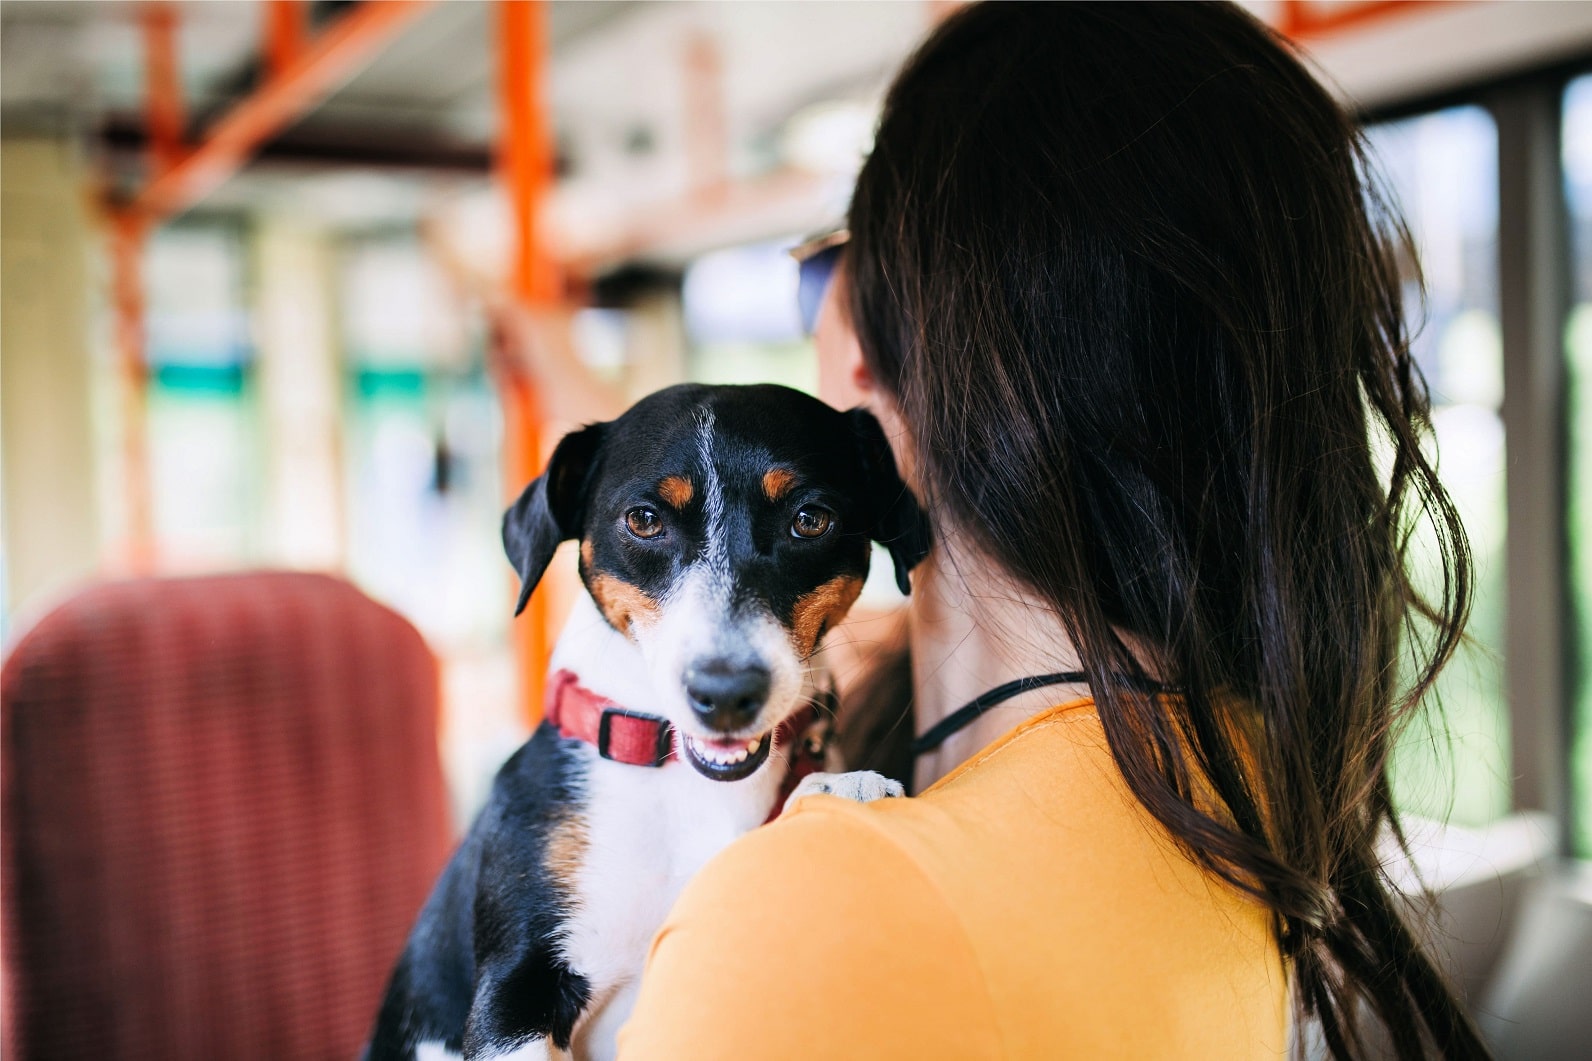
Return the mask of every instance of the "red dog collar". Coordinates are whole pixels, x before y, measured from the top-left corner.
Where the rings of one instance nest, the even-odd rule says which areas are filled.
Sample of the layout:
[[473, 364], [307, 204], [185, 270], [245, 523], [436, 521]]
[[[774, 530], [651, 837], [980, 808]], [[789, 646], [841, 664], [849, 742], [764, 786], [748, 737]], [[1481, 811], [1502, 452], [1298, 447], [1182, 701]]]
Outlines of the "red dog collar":
[[[565, 737], [594, 745], [602, 758], [630, 765], [656, 768], [676, 758], [672, 725], [663, 718], [626, 709], [582, 686], [576, 673], [563, 668], [552, 675], [547, 692], [544, 717]], [[828, 737], [827, 731], [810, 740], [807, 732], [821, 717], [819, 705], [811, 703], [780, 724], [774, 737], [777, 745], [788, 748], [789, 768], [778, 799], [768, 819], [776, 818], [789, 794], [803, 778], [821, 769]], [[827, 693], [819, 701], [832, 719], [836, 707], [833, 693]]]
[[629, 765], [658, 767], [675, 757], [672, 725], [662, 718], [628, 710], [582, 686], [574, 672], [564, 669], [554, 673], [548, 687], [545, 708], [545, 718], [558, 728], [562, 736], [594, 745], [601, 757]]

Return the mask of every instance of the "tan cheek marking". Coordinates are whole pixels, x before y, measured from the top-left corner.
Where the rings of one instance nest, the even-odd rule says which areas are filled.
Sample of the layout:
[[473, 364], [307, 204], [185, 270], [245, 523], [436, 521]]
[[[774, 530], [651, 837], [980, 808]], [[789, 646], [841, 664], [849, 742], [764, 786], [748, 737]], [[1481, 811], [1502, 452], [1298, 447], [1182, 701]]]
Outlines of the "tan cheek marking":
[[764, 474], [762, 481], [763, 491], [770, 502], [778, 502], [788, 493], [795, 483], [796, 477], [794, 473], [784, 468], [772, 468]]
[[678, 510], [683, 510], [689, 503], [694, 495], [694, 488], [692, 483], [688, 478], [681, 476], [668, 476], [659, 482], [657, 489], [660, 497], [671, 506]]
[[583, 822], [579, 818], [570, 817], [555, 824], [548, 834], [545, 855], [546, 870], [553, 879], [572, 892], [577, 884], [577, 875], [583, 861], [588, 845], [588, 840]]
[[580, 551], [580, 557], [582, 570], [590, 571], [593, 564], [593, 547], [591, 542], [589, 540], [581, 542]]
[[591, 594], [606, 618], [615, 629], [629, 637], [632, 624], [643, 626], [651, 625], [658, 617], [659, 603], [631, 584], [608, 575], [597, 575], [591, 582]]
[[863, 580], [854, 576], [839, 576], [821, 585], [798, 599], [792, 613], [792, 637], [799, 654], [804, 658], [813, 652], [821, 634], [837, 625], [845, 616], [861, 592]]

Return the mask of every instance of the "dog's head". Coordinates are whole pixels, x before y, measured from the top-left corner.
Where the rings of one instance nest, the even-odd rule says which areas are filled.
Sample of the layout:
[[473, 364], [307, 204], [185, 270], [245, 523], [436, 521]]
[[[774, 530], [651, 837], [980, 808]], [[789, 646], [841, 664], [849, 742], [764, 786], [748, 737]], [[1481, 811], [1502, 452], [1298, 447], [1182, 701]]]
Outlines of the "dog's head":
[[928, 547], [926, 520], [898, 474], [878, 421], [864, 411], [841, 412], [788, 387], [681, 385], [652, 394], [614, 421], [588, 426], [562, 439], [542, 476], [530, 484], [504, 518], [504, 545], [522, 580], [520, 610], [563, 540], [579, 539], [581, 579], [611, 626], [639, 646], [665, 713], [683, 739], [684, 758], [710, 779], [733, 781], [752, 775], [768, 758], [776, 725], [803, 705], [805, 663], [858, 596], [869, 567], [870, 540], [882, 542], [892, 553], [898, 585], [908, 591], [908, 572]]

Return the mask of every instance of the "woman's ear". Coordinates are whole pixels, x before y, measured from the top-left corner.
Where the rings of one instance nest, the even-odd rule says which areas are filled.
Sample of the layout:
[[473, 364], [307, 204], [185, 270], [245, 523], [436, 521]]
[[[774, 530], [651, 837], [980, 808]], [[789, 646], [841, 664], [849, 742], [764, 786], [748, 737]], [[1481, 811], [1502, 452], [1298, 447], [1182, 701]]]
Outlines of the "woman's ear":
[[818, 356], [819, 380], [818, 396], [838, 410], [870, 404], [875, 388], [873, 373], [867, 368], [858, 339], [845, 305], [849, 282], [843, 258], [831, 280], [820, 306], [813, 337]]
[[580, 536], [592, 477], [609, 424], [598, 423], [568, 434], [559, 442], [543, 475], [532, 481], [505, 514], [501, 531], [506, 553], [521, 578], [521, 589], [515, 612], [518, 617], [562, 541]]
[[846, 413], [858, 451], [868, 497], [869, 537], [887, 547], [893, 560], [897, 585], [903, 594], [910, 594], [909, 571], [926, 556], [932, 543], [930, 522], [911, 491], [898, 473], [891, 448], [877, 419], [865, 409], [855, 408]]
[[858, 392], [864, 394], [871, 394], [877, 390], [876, 379], [861, 354], [860, 342], [853, 338], [851, 342], [852, 349], [855, 355], [850, 361], [850, 372], [851, 382]]

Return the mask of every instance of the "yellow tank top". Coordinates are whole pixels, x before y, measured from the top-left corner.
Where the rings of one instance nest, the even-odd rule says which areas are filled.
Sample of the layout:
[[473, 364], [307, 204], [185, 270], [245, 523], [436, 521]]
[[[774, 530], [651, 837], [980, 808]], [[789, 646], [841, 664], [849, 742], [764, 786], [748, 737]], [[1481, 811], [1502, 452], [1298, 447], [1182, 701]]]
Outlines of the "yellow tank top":
[[1092, 701], [1064, 705], [1027, 720], [918, 797], [861, 804], [815, 796], [728, 847], [692, 880], [652, 943], [635, 1011], [619, 1037], [621, 1059], [1005, 1058], [1277, 1058], [1288, 1052], [1287, 978], [1265, 908], [1191, 862], [1138, 804], [1114, 764]]

